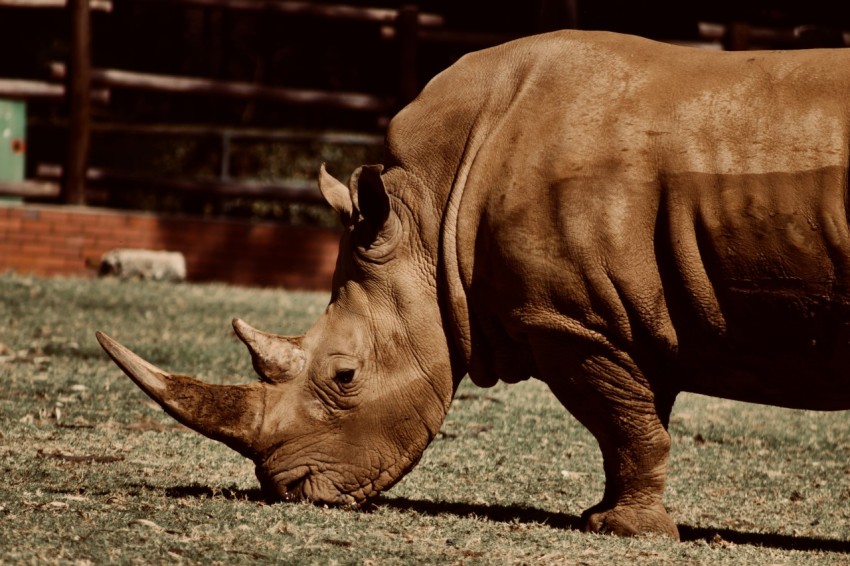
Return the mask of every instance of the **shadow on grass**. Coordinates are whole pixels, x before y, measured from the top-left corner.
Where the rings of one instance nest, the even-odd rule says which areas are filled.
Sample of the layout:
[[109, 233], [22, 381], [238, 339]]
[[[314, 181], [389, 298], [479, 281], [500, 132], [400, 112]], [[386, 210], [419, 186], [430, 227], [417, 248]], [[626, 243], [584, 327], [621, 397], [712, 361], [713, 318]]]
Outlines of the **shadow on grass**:
[[165, 488], [165, 493], [167, 497], [178, 499], [187, 498], [209, 499], [214, 498], [218, 498], [256, 502], [265, 502], [261, 489], [215, 488], [194, 484], [185, 486], [177, 486]]
[[[390, 498], [380, 497], [363, 509], [367, 511], [381, 507], [405, 511], [411, 511], [430, 516], [451, 515], [462, 517], [475, 516], [502, 523], [540, 524], [559, 529], [579, 530], [581, 523], [579, 516], [514, 505], [487, 505], [456, 502], [435, 502], [396, 497]], [[829, 552], [850, 554], [850, 541], [809, 537], [802, 537], [770, 533], [758, 533], [727, 529], [695, 527], [679, 524], [678, 528], [682, 542], [704, 541], [715, 544], [719, 537], [723, 542], [784, 550]], [[165, 494], [172, 498], [219, 498], [257, 502], [267, 501], [260, 489], [215, 488], [195, 484], [165, 488]], [[156, 489], [149, 486], [142, 486], [148, 489]]]
[[735, 544], [757, 546], [785, 550], [830, 552], [850, 554], [850, 541], [810, 537], [802, 537], [770, 533], [757, 533], [727, 529], [702, 528], [678, 525], [681, 541], [688, 542], [703, 540], [711, 542], [718, 536], [724, 541]]
[[[543, 524], [553, 528], [579, 530], [581, 523], [580, 517], [572, 515], [519, 506], [483, 505], [454, 502], [435, 502], [397, 498], [378, 499], [373, 506], [412, 511], [431, 516], [447, 514], [462, 517], [473, 515], [497, 522], [516, 522], [526, 524]], [[728, 543], [755, 546], [785, 550], [833, 552], [850, 554], [850, 541], [765, 533], [757, 533], [727, 529], [699, 528], [686, 525], [678, 525], [682, 542], [705, 541], [711, 543], [717, 541], [717, 537]]]
[[473, 516], [485, 518], [495, 522], [544, 524], [554, 528], [577, 530], [580, 526], [580, 518], [576, 516], [537, 509], [529, 507], [515, 506], [469, 504], [457, 502], [435, 502], [409, 499], [401, 497], [381, 498], [374, 502], [373, 507], [385, 507], [400, 510], [414, 511], [426, 515], [435, 516], [447, 514], [462, 517]]

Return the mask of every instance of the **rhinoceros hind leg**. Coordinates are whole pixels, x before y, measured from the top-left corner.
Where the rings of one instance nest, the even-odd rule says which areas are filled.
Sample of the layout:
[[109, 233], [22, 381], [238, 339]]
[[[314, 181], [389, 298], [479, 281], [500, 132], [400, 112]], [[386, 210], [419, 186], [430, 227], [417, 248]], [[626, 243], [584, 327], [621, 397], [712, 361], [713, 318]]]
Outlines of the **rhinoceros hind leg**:
[[571, 369], [581, 374], [565, 380], [563, 375], [546, 381], [564, 406], [596, 437], [602, 451], [606, 478], [605, 492], [601, 502], [582, 514], [584, 530], [628, 536], [650, 533], [665, 535], [678, 540], [678, 530], [662, 503], [670, 444], [670, 438], [666, 426], [673, 398], [659, 403], [644, 377], [625, 356], [597, 356], [582, 359]]
[[583, 531], [611, 534], [622, 536], [635, 536], [648, 533], [667, 535], [675, 540], [679, 539], [678, 529], [661, 503], [637, 506], [616, 506], [612, 508], [603, 502], [585, 511], [582, 515]]

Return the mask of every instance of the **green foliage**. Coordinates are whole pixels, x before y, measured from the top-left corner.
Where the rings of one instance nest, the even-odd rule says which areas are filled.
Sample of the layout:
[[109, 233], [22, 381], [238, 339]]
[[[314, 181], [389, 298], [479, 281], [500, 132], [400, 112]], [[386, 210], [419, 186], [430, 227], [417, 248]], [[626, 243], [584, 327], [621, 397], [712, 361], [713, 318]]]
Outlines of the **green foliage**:
[[[288, 186], [302, 184], [315, 187], [320, 164], [326, 163], [329, 170], [345, 183], [356, 168], [362, 165], [383, 162], [383, 145], [369, 141], [357, 141], [344, 144], [326, 141], [298, 141], [243, 139], [238, 137], [231, 142], [230, 157], [224, 158], [221, 139], [213, 135], [167, 134], [141, 135], [137, 132], [95, 132], [92, 139], [92, 161], [107, 170], [120, 171], [126, 174], [157, 177], [215, 182], [221, 181], [222, 159], [228, 159], [228, 181]], [[90, 204], [115, 208], [273, 221], [294, 225], [337, 227], [339, 222], [336, 214], [324, 203], [246, 194], [242, 196], [218, 195], [195, 191], [151, 190], [151, 186], [142, 180], [135, 183], [123, 182], [121, 188], [92, 198]], [[61, 147], [52, 148], [61, 155]]]
[[845, 414], [792, 411], [687, 395], [678, 402], [671, 425], [674, 447], [666, 502], [683, 535], [683, 543], [651, 538], [626, 539], [584, 534], [575, 530], [581, 510], [596, 502], [602, 491], [601, 459], [593, 438], [569, 416], [539, 381], [482, 390], [463, 382], [440, 434], [416, 470], [367, 510], [328, 509], [302, 504], [264, 504], [260, 499], [251, 464], [229, 449], [178, 426], [129, 381], [101, 352], [93, 335], [100, 328], [160, 365], [212, 381], [241, 382], [253, 379], [248, 357], [228, 326], [233, 315], [279, 333], [302, 333], [323, 310], [327, 295], [226, 287], [0, 276], [0, 484], [0, 563], [225, 563], [386, 564], [390, 563], [727, 564], [840, 564], [850, 562], [850, 426]]

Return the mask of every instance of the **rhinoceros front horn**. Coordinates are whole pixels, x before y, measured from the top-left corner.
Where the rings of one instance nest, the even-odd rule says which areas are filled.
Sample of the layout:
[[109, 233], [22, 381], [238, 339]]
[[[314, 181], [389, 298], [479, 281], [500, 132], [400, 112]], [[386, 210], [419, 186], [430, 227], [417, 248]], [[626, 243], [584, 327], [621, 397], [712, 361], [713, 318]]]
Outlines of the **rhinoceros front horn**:
[[250, 459], [257, 453], [257, 437], [262, 423], [265, 385], [261, 383], [242, 385], [226, 385], [208, 384], [190, 377], [167, 373], [146, 361], [105, 334], [97, 331], [96, 336], [102, 347], [113, 360], [138, 386], [170, 415], [181, 423], [210, 438], [222, 442]]

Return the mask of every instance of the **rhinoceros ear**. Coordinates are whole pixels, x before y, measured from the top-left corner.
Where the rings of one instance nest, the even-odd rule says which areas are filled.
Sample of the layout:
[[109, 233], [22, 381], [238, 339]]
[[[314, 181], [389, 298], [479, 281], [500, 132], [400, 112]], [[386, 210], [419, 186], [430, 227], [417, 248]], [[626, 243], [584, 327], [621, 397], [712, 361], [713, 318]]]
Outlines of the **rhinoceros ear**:
[[359, 215], [370, 224], [374, 231], [378, 231], [386, 222], [391, 210], [389, 198], [381, 177], [383, 165], [367, 165], [357, 168], [352, 175], [350, 183], [350, 192], [355, 212], [355, 216]]
[[323, 163], [320, 169], [319, 182], [319, 188], [327, 202], [340, 214], [343, 224], [350, 225], [363, 221], [368, 225], [366, 231], [373, 237], [384, 227], [390, 215], [390, 202], [381, 175], [383, 165], [368, 165], [357, 168], [352, 174], [348, 188], [328, 173]]
[[323, 162], [320, 168], [318, 185], [321, 193], [330, 206], [338, 212], [344, 224], [348, 224], [352, 217], [354, 208], [349, 188], [328, 173]]

